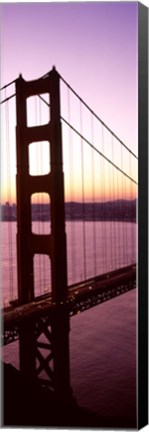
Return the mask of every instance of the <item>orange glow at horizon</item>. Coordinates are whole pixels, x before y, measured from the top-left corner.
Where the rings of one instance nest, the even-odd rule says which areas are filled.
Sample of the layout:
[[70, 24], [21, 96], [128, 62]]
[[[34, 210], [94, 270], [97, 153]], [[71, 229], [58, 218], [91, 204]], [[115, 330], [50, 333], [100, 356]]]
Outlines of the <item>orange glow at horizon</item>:
[[[83, 201], [82, 191], [81, 187], [77, 187], [76, 183], [75, 192], [70, 190], [69, 185], [66, 185], [65, 192], [65, 202], [102, 202], [118, 200], [132, 200], [137, 199], [137, 186], [134, 184], [129, 187], [122, 192], [122, 185], [116, 190], [111, 192], [111, 189], [107, 184], [106, 189], [100, 191], [99, 187], [97, 192], [93, 195], [91, 186], [86, 189], [84, 195], [84, 199]], [[11, 190], [11, 197], [7, 192], [6, 186], [1, 192], [1, 197], [0, 201], [3, 206], [7, 201], [11, 205], [16, 203], [16, 195], [15, 186]], [[37, 203], [39, 202], [47, 205], [50, 201], [50, 196], [45, 193], [37, 193], [31, 196], [31, 203]]]

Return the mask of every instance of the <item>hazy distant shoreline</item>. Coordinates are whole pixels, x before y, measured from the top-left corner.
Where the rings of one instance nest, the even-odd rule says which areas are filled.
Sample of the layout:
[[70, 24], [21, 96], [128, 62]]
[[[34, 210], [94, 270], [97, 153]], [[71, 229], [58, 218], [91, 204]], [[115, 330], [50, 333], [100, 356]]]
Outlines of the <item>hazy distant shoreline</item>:
[[[117, 221], [136, 222], [136, 200], [117, 200], [115, 201], [110, 201], [103, 203], [87, 203], [69, 202], [65, 203], [65, 219], [68, 221], [76, 220], [81, 221], [81, 220], [90, 221]], [[32, 204], [32, 221], [50, 221], [50, 204], [39, 204]], [[15, 203], [11, 205], [7, 202], [6, 204], [0, 206], [1, 221], [17, 221], [17, 207]]]

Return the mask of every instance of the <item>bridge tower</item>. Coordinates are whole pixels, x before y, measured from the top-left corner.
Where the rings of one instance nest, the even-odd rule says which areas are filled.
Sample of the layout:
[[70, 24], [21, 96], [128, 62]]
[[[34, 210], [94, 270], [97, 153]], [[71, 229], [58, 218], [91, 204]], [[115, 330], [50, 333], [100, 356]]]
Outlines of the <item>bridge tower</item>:
[[[38, 375], [38, 370], [44, 369], [44, 365], [51, 384], [52, 379], [50, 361], [52, 357], [54, 363], [53, 370], [54, 376], [53, 385], [59, 393], [65, 394], [69, 389], [69, 343], [68, 339], [69, 327], [69, 317], [66, 309], [67, 291], [66, 237], [65, 232], [64, 197], [64, 183], [62, 163], [62, 143], [60, 113], [60, 93], [59, 76], [54, 67], [51, 72], [44, 77], [33, 81], [26, 82], [20, 75], [16, 82], [16, 98], [17, 120], [16, 132], [17, 152], [17, 174], [16, 178], [17, 190], [17, 251], [18, 273], [18, 292], [19, 306], [32, 302], [35, 296], [34, 289], [34, 282], [33, 259], [35, 253], [48, 255], [51, 261], [51, 272], [52, 300], [55, 305], [55, 311], [52, 316], [48, 315], [46, 320], [41, 318], [37, 323], [33, 319], [29, 322], [22, 324], [20, 335], [20, 368], [23, 373], [35, 379]], [[31, 207], [31, 195], [40, 192], [49, 193], [51, 205], [51, 233], [48, 235], [37, 235], [32, 232]], [[47, 175], [31, 176], [29, 172], [29, 144], [33, 142], [44, 141], [49, 141], [51, 169]], [[49, 110], [49, 115], [50, 121], [46, 125], [31, 127], [27, 127], [27, 97], [48, 93], [50, 101]], [[48, 355], [49, 361], [44, 359], [38, 349], [40, 344], [38, 343], [37, 338], [42, 332], [48, 336], [49, 349], [52, 353]], [[37, 356], [40, 361], [40, 365], [37, 369]]]

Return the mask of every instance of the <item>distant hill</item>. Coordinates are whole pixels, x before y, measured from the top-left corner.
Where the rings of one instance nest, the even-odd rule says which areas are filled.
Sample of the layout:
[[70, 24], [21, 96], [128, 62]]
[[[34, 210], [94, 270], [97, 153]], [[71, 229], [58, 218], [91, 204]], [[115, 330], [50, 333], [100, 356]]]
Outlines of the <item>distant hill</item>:
[[[136, 199], [134, 200], [119, 200], [104, 202], [106, 203], [100, 202], [90, 203], [68, 202], [65, 203], [65, 214], [66, 220], [74, 220], [97, 221], [131, 221], [136, 222]], [[32, 221], [50, 221], [50, 204], [32, 204]], [[15, 204], [11, 205], [8, 203], [0, 206], [1, 216], [1, 221], [16, 221], [16, 216], [17, 208]]]

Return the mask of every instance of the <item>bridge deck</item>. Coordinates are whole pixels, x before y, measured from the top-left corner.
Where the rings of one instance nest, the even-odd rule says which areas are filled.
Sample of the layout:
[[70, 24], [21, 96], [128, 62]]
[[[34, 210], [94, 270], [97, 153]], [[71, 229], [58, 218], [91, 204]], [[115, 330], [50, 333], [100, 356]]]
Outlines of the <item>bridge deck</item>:
[[[70, 286], [68, 290], [68, 299], [65, 304], [68, 308], [71, 316], [79, 311], [79, 306], [76, 305], [83, 303], [87, 299], [93, 299], [94, 297], [94, 302], [99, 303], [131, 289], [135, 287], [136, 273], [136, 264], [117, 270], [111, 272], [107, 274], [102, 275], [91, 278], [85, 281]], [[10, 327], [17, 322], [19, 322], [32, 316], [37, 316], [42, 314], [45, 312], [55, 310], [56, 304], [52, 302], [52, 297], [50, 293], [36, 298], [33, 302], [20, 306], [15, 302], [9, 308], [3, 309], [2, 314], [2, 318], [4, 321], [4, 327]], [[88, 308], [81, 308], [80, 307], [81, 311]], [[92, 300], [90, 306], [91, 308], [93, 305]], [[60, 306], [63, 304], [62, 302]]]
[[69, 314], [71, 316], [77, 313], [82, 312], [90, 308], [122, 294], [136, 287], [136, 264], [116, 270], [106, 274], [95, 277], [69, 287], [68, 294], [68, 298], [66, 302], [58, 305], [52, 302], [52, 298], [51, 294], [47, 295], [47, 294], [37, 298], [31, 303], [19, 306], [16, 302], [8, 308], [2, 310], [1, 313], [3, 325], [2, 329], [1, 344], [4, 345], [12, 342], [18, 339], [19, 337], [21, 326], [29, 321], [37, 322], [42, 318], [52, 319], [55, 309], [62, 308], [66, 308], [66, 310]]

